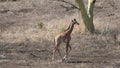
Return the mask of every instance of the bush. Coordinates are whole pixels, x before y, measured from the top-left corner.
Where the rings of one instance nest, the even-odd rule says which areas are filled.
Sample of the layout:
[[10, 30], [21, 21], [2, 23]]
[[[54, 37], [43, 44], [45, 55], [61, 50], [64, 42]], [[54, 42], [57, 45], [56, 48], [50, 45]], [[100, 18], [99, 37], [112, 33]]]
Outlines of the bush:
[[66, 30], [66, 26], [62, 26], [60, 29], [60, 32], [64, 32]]
[[43, 22], [38, 22], [37, 24], [39, 28], [43, 28], [44, 25]]

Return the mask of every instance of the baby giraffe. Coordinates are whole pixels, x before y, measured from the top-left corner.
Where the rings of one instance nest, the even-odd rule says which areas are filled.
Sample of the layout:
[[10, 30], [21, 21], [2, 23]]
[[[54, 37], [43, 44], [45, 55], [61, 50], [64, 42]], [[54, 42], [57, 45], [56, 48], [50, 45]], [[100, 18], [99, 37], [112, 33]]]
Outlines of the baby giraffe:
[[[52, 60], [54, 61], [55, 55], [56, 50], [59, 54], [62, 60], [63, 61], [67, 59], [68, 57], [68, 55], [71, 50], [70, 42], [71, 38], [71, 34], [73, 30], [75, 24], [79, 25], [79, 24], [76, 20], [75, 18], [74, 20], [72, 20], [68, 27], [65, 31], [61, 33], [56, 36], [55, 36], [54, 40], [55, 46], [54, 47]], [[66, 53], [64, 57], [62, 57], [60, 50], [59, 52], [59, 47], [61, 43], [65, 43], [66, 45]]]

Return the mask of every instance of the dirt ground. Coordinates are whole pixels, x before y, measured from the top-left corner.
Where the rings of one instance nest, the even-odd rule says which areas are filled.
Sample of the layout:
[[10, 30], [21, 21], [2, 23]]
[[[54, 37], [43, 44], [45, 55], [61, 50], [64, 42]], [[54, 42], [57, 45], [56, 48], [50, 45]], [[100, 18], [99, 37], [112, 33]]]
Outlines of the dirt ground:
[[[94, 16], [95, 34], [84, 33], [81, 33], [83, 27], [82, 22], [81, 15], [79, 11], [72, 5], [76, 5], [77, 4], [73, 1], [75, 0], [64, 0], [68, 2], [63, 2], [56, 0], [18, 0], [14, 1], [6, 1], [0, 2], [0, 68], [120, 68], [120, 0], [97, 0], [94, 9]], [[52, 51], [54, 43], [53, 42], [54, 36], [59, 33], [64, 29], [67, 28], [67, 24], [74, 18], [78, 19], [76, 20], [80, 23], [80, 27], [76, 25], [73, 31], [72, 35], [72, 39], [70, 43], [71, 47], [72, 45], [72, 50], [69, 55], [69, 59], [68, 62], [58, 62], [54, 64], [53, 64], [51, 59], [53, 54]], [[60, 48], [62, 55], [65, 55], [65, 44], [62, 44]], [[60, 60], [60, 56], [56, 53], [56, 61]], [[43, 23], [42, 28], [37, 24], [42, 23]], [[86, 5], [87, 5], [87, 0], [84, 0]]]

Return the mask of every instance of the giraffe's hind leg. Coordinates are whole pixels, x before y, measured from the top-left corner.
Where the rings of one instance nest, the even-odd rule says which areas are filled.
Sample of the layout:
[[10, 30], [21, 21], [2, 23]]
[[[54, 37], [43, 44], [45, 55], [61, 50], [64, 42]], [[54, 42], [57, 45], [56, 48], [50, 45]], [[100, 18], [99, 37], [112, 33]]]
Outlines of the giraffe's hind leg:
[[54, 61], [55, 57], [56, 48], [54, 46], [53, 52], [52, 61]]
[[63, 60], [62, 54], [61, 53], [58, 47], [59, 47], [60, 44], [57, 44], [54, 48], [53, 53], [53, 57], [52, 58], [53, 62], [55, 58], [55, 52], [57, 51], [58, 52], [61, 59]]

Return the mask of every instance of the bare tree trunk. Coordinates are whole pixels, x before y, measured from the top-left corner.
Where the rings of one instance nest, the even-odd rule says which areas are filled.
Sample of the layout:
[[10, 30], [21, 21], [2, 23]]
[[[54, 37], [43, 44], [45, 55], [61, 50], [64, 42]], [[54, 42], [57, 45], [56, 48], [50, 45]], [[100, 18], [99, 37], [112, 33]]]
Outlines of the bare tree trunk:
[[85, 4], [84, 6], [83, 0], [75, 0], [79, 7], [79, 9], [81, 12], [83, 21], [88, 31], [92, 33], [94, 32], [94, 28], [93, 19], [93, 12], [94, 4], [96, 0], [88, 0], [88, 10], [85, 9]]

